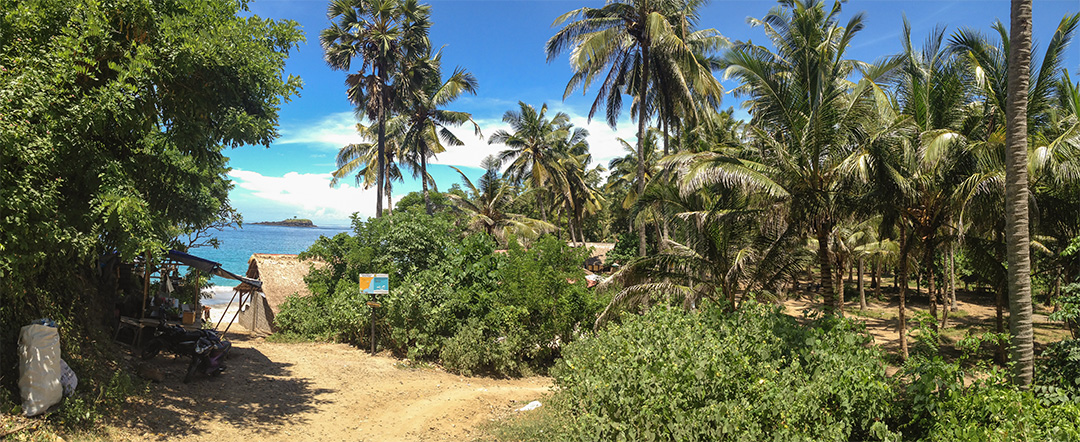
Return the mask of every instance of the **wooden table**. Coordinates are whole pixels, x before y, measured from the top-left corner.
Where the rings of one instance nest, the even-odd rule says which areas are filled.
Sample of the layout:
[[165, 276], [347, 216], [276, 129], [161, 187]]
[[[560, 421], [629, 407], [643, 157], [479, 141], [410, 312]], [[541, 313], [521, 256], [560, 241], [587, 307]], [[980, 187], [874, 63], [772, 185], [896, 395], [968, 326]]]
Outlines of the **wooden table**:
[[[117, 341], [120, 331], [125, 328], [130, 328], [134, 330], [135, 334], [131, 344], [134, 347], [138, 347], [141, 337], [143, 328], [148, 327], [157, 328], [161, 323], [160, 319], [145, 318], [141, 319], [132, 317], [121, 316], [119, 325], [113, 339]], [[202, 321], [199, 317], [191, 324], [184, 324], [180, 321], [165, 321], [170, 325], [179, 325], [188, 330], [197, 330], [202, 328]]]

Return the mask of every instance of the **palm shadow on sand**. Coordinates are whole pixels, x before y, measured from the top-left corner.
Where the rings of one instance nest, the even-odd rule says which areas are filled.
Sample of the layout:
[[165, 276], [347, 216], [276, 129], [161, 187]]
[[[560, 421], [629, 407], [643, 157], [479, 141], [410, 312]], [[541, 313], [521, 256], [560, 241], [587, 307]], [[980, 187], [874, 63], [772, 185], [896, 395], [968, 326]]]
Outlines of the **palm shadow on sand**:
[[167, 355], [159, 356], [148, 363], [165, 375], [161, 384], [151, 384], [148, 393], [141, 398], [132, 400], [130, 405], [119, 417], [125, 425], [139, 433], [162, 440], [205, 433], [204, 425], [230, 425], [249, 433], [273, 435], [282, 424], [303, 424], [306, 420], [301, 414], [314, 410], [323, 396], [334, 392], [328, 389], [313, 388], [311, 380], [293, 377], [292, 364], [274, 362], [259, 351], [246, 345], [234, 346], [247, 339], [236, 340], [227, 360], [227, 371], [215, 377], [201, 375], [185, 385], [182, 380], [190, 359]]

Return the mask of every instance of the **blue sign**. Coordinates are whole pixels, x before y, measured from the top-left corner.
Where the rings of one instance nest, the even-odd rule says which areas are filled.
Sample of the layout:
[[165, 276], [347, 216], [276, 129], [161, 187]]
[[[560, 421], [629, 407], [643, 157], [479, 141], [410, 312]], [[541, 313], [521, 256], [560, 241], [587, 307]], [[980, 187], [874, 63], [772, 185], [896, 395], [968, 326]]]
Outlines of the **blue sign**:
[[389, 279], [388, 274], [381, 274], [360, 274], [359, 279], [359, 284], [360, 292], [364, 294], [389, 294]]

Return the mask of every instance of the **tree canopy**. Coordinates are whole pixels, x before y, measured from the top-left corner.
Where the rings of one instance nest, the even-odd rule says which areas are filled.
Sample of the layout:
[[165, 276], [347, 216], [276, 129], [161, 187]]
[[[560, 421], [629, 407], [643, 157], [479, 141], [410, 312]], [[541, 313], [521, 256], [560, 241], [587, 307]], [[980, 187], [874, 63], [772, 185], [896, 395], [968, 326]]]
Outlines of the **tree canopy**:
[[87, 278], [105, 276], [94, 271], [97, 258], [117, 251], [125, 259], [169, 246], [176, 236], [196, 231], [236, 214], [229, 204], [226, 148], [250, 144], [268, 146], [277, 135], [279, 106], [300, 91], [300, 78], [282, 75], [287, 54], [304, 38], [296, 22], [269, 20], [247, 14], [246, 1], [205, 0], [179, 1], [121, 0], [30, 0], [8, 3], [0, 17], [0, 198], [0, 319], [4, 348], [13, 343], [14, 334], [25, 321], [43, 316], [79, 323], [95, 322], [69, 312], [80, 304], [93, 304], [76, 293], [93, 287]]

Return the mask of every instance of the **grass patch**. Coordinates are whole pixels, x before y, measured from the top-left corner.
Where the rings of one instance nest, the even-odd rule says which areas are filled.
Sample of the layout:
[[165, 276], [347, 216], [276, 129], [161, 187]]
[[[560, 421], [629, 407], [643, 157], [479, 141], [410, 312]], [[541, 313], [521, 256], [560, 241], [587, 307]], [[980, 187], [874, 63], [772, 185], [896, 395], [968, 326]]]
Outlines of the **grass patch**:
[[881, 319], [890, 319], [896, 316], [884, 311], [874, 310], [867, 309], [867, 310], [852, 309], [846, 312], [853, 316], [864, 318]]
[[396, 362], [392, 365], [398, 369], [402, 370], [417, 371], [425, 371], [434, 370], [438, 367], [434, 363], [427, 361], [407, 359], [400, 362]]
[[516, 412], [501, 419], [494, 419], [480, 426], [481, 436], [473, 440], [479, 442], [518, 441], [524, 442], [533, 441], [540, 442], [552, 440], [554, 435], [565, 434], [576, 423], [571, 416], [565, 412], [568, 407], [553, 406], [552, 401], [558, 400], [553, 396], [549, 395], [539, 399], [543, 406], [537, 409], [525, 412]]
[[278, 343], [284, 343], [288, 344], [293, 343], [306, 343], [315, 342], [316, 340], [301, 334], [285, 332], [278, 332], [270, 335], [265, 338], [267, 342]]

